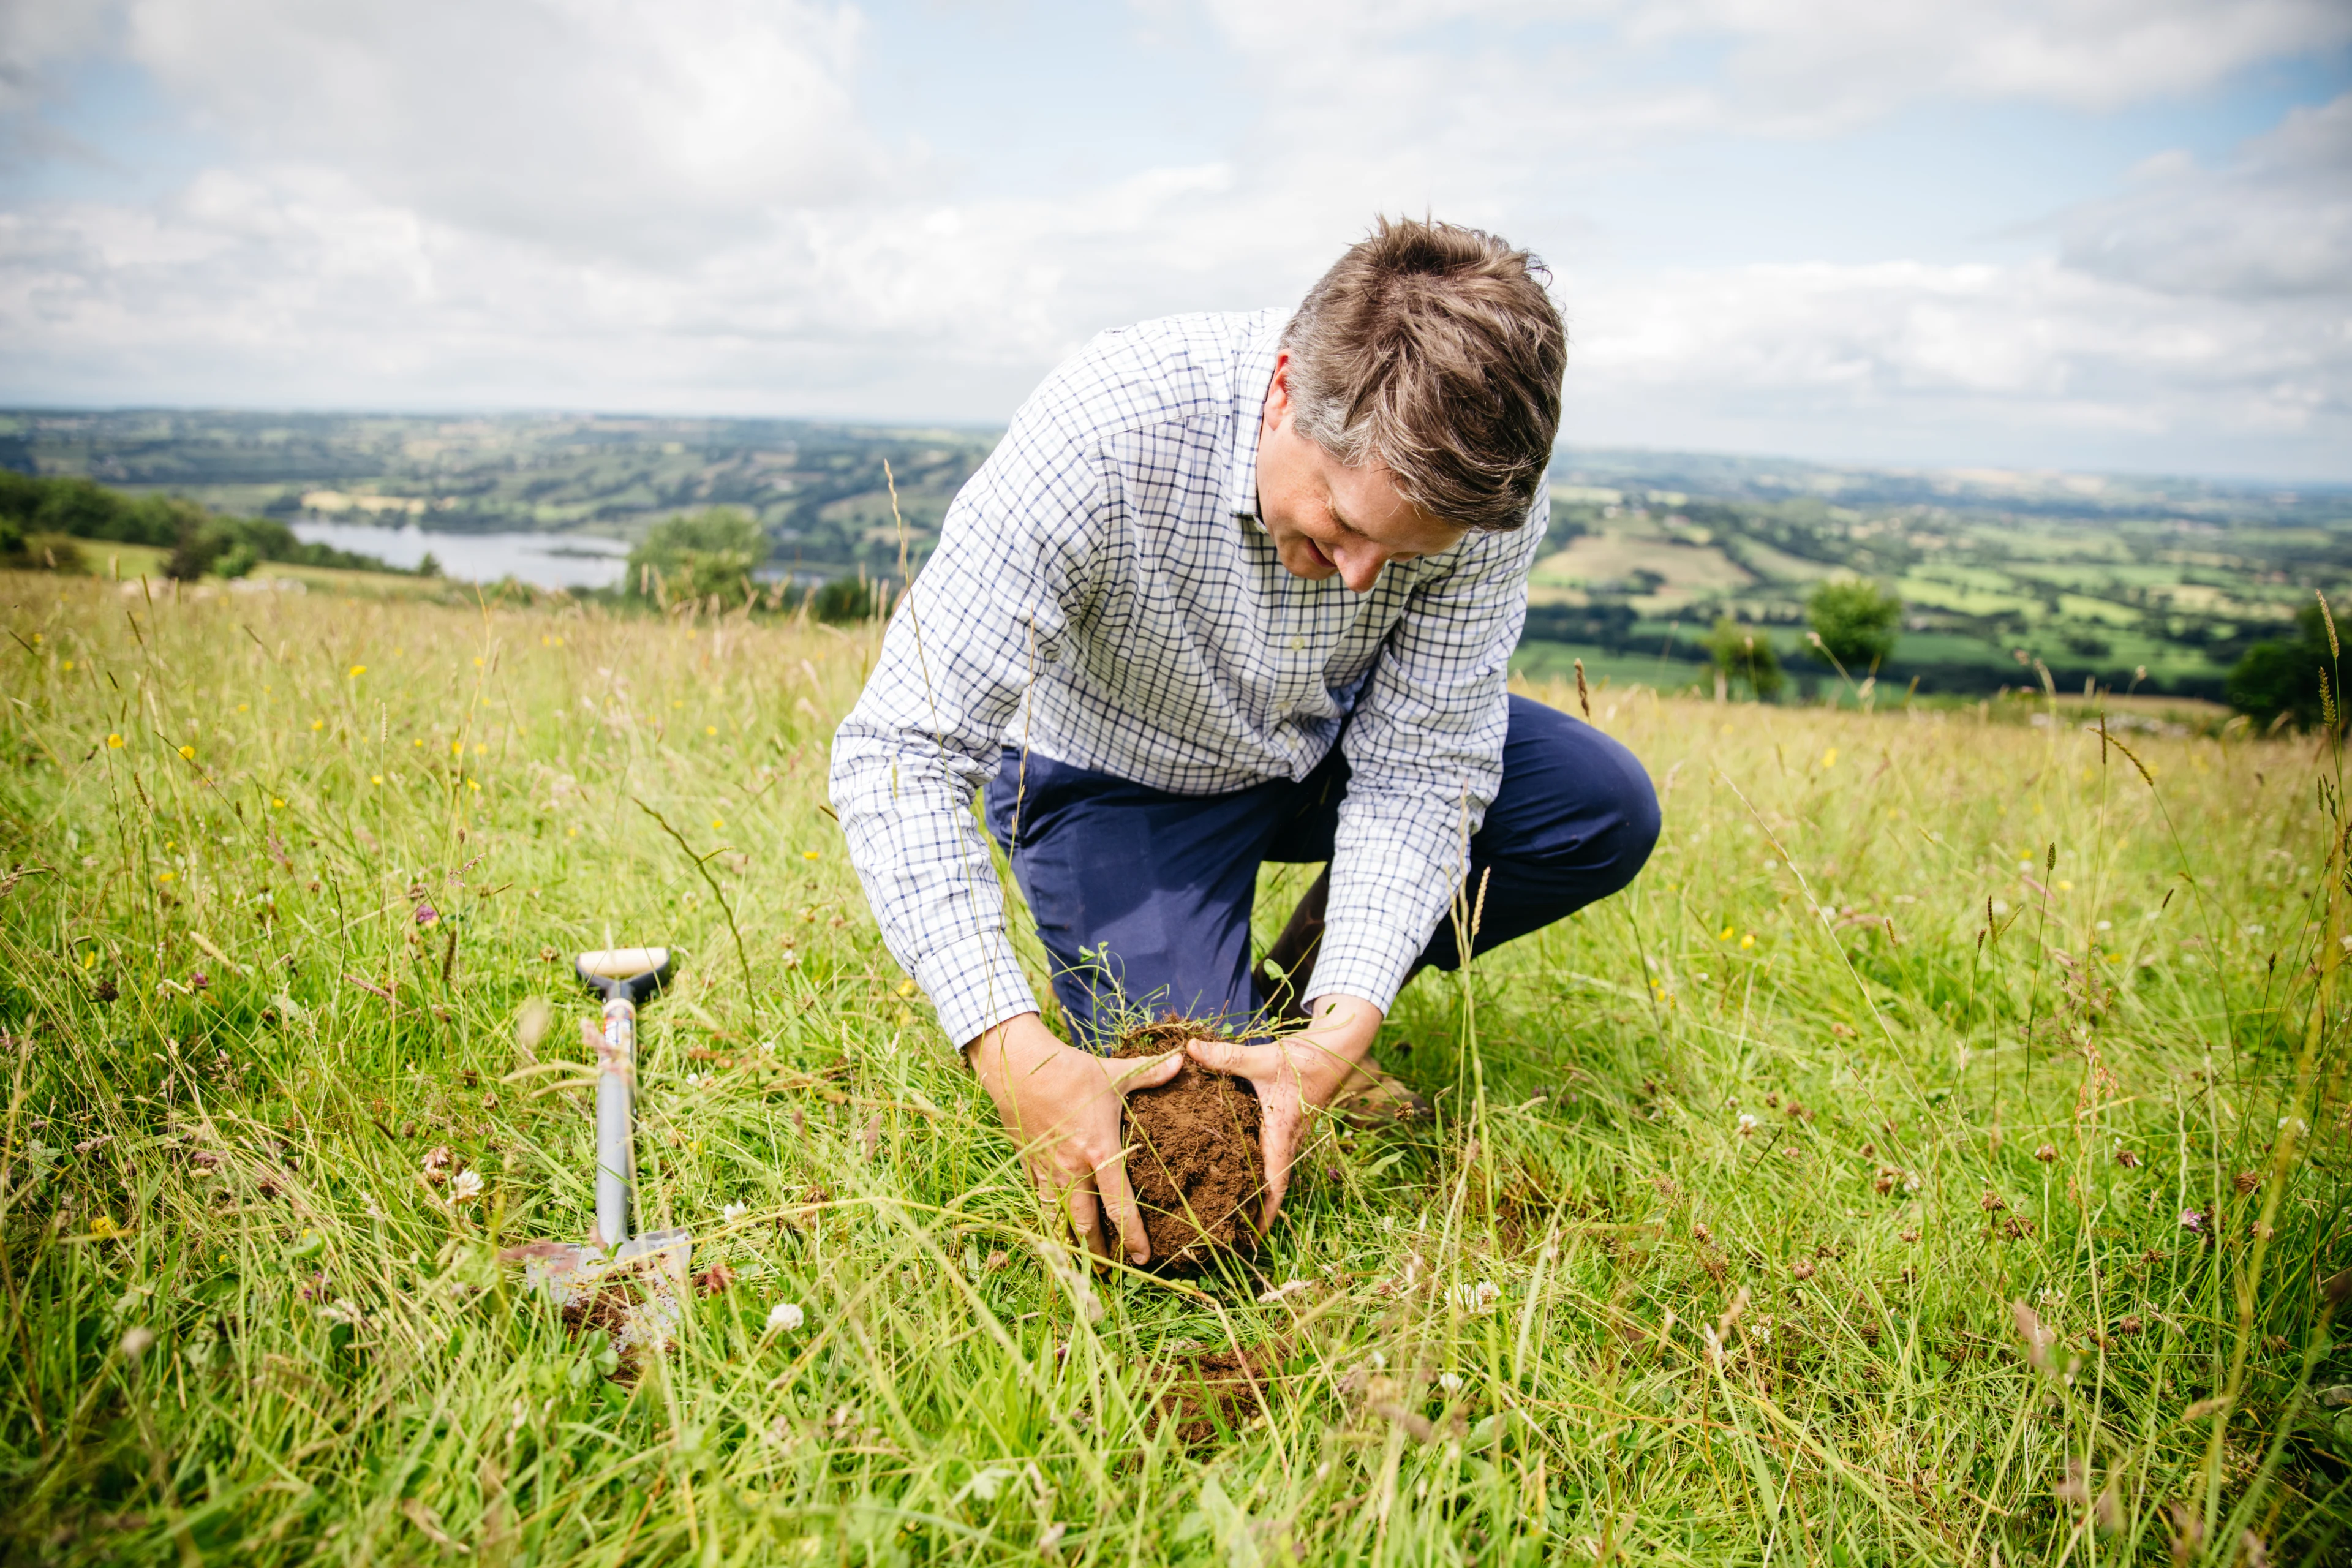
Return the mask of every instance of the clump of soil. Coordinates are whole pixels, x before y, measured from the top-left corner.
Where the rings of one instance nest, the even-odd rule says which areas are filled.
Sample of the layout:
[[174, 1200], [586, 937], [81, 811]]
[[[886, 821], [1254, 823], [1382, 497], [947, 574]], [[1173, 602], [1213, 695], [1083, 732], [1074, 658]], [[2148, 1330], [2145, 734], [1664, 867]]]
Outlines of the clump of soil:
[[[1143, 1218], [1156, 1271], [1171, 1274], [1200, 1273], [1219, 1250], [1244, 1253], [1255, 1250], [1264, 1173], [1259, 1101], [1247, 1080], [1204, 1068], [1187, 1056], [1176, 1076], [1164, 1085], [1135, 1091], [1125, 1098], [1124, 1137], [1131, 1150], [1125, 1166]], [[1126, 1032], [1111, 1055], [1121, 1058], [1158, 1056], [1192, 1038], [1213, 1037], [1215, 1032], [1172, 1018]]]

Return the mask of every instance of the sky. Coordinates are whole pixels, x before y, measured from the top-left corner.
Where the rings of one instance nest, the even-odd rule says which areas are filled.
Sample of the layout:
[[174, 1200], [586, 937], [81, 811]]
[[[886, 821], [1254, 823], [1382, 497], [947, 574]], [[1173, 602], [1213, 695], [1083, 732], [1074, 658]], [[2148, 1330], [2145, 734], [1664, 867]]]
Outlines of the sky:
[[1830, 460], [2352, 481], [2352, 5], [2343, 0], [0, 0], [0, 405], [645, 412], [1000, 425], [1050, 368], [1101, 329], [1173, 311], [1286, 306], [1380, 214], [1428, 215], [1497, 232], [1545, 259], [1572, 336], [1563, 437], [1570, 444], [1769, 454]]

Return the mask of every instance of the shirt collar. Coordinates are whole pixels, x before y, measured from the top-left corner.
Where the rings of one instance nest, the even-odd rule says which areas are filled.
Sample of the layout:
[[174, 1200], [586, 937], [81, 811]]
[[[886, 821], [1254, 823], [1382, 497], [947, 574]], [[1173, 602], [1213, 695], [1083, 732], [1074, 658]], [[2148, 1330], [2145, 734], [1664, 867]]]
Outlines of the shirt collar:
[[1257, 487], [1257, 457], [1265, 396], [1271, 380], [1282, 332], [1290, 318], [1287, 311], [1267, 310], [1243, 347], [1236, 361], [1234, 377], [1235, 421], [1234, 448], [1226, 500], [1229, 513], [1262, 529]]

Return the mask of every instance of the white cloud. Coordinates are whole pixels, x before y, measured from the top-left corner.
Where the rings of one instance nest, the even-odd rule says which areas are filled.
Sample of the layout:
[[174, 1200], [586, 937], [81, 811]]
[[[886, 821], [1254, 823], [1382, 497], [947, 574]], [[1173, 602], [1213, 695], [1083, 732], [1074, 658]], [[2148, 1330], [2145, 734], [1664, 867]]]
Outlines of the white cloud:
[[[1375, 211], [1433, 209], [1551, 250], [1574, 329], [1572, 437], [2000, 460], [2020, 443], [2096, 438], [2124, 459], [2266, 439], [2290, 466], [2344, 468], [2352, 354], [2341, 298], [2352, 271], [2351, 99], [2293, 115], [2221, 169], [2160, 160], [2116, 195], [2062, 215], [2041, 260], [1599, 269], [1584, 239], [1606, 226], [1563, 194], [1592, 169], [1654, 166], [1662, 150], [1738, 130], [1827, 136], [1922, 95], [2105, 107], [2206, 88], [2252, 61], [2343, 39], [2352, 9], [2296, 0], [1990, 0], [1977, 6], [1816, 0], [1204, 2], [1259, 112], [1159, 165], [1078, 186], [1038, 177], [1014, 195], [971, 198], [946, 165], [872, 124], [857, 93], [862, 62], [889, 49], [856, 9], [834, 0], [487, 1], [118, 0], [118, 8], [0, 3], [0, 110], [23, 110], [59, 62], [110, 36], [224, 152], [167, 200], [24, 203], [0, 214], [0, 400], [426, 406], [551, 405], [1000, 420], [1049, 364], [1102, 326], [1175, 310], [1256, 306], [1293, 298]], [[1002, 92], [1051, 92], [1013, 68]]]
[[2352, 38], [2352, 12], [2336, 0], [1667, 0], [1641, 6], [1628, 16], [1628, 33], [1644, 39], [1734, 39], [1733, 79], [1759, 99], [1803, 119], [1841, 120], [1885, 110], [1921, 93], [2032, 100], [2102, 110], [2208, 88], [2257, 60], [2331, 48]]
[[2252, 300], [2273, 297], [2352, 296], [2352, 92], [2318, 108], [2293, 110], [2278, 128], [2248, 142], [2230, 168], [2213, 172], [2176, 153], [2149, 162], [2127, 191], [2111, 200], [2086, 205], [2062, 219], [2065, 259], [2072, 267], [2173, 294], [2218, 296]]
[[541, 244], [571, 255], [676, 255], [730, 239], [791, 209], [848, 201], [903, 174], [861, 125], [846, 81], [859, 46], [858, 13], [806, 0], [669, 0], [647, 6], [608, 0], [133, 0], [127, 9], [127, 53], [166, 89], [262, 163], [327, 167], [428, 216]]

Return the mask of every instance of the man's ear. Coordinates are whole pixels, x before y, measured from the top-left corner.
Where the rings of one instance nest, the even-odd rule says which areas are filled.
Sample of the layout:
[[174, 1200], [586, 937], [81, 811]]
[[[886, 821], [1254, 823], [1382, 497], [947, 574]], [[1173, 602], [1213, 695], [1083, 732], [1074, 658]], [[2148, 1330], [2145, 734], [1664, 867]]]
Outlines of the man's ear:
[[1263, 406], [1263, 425], [1267, 429], [1278, 428], [1292, 413], [1292, 405], [1288, 377], [1292, 358], [1287, 349], [1278, 353], [1275, 369]]

